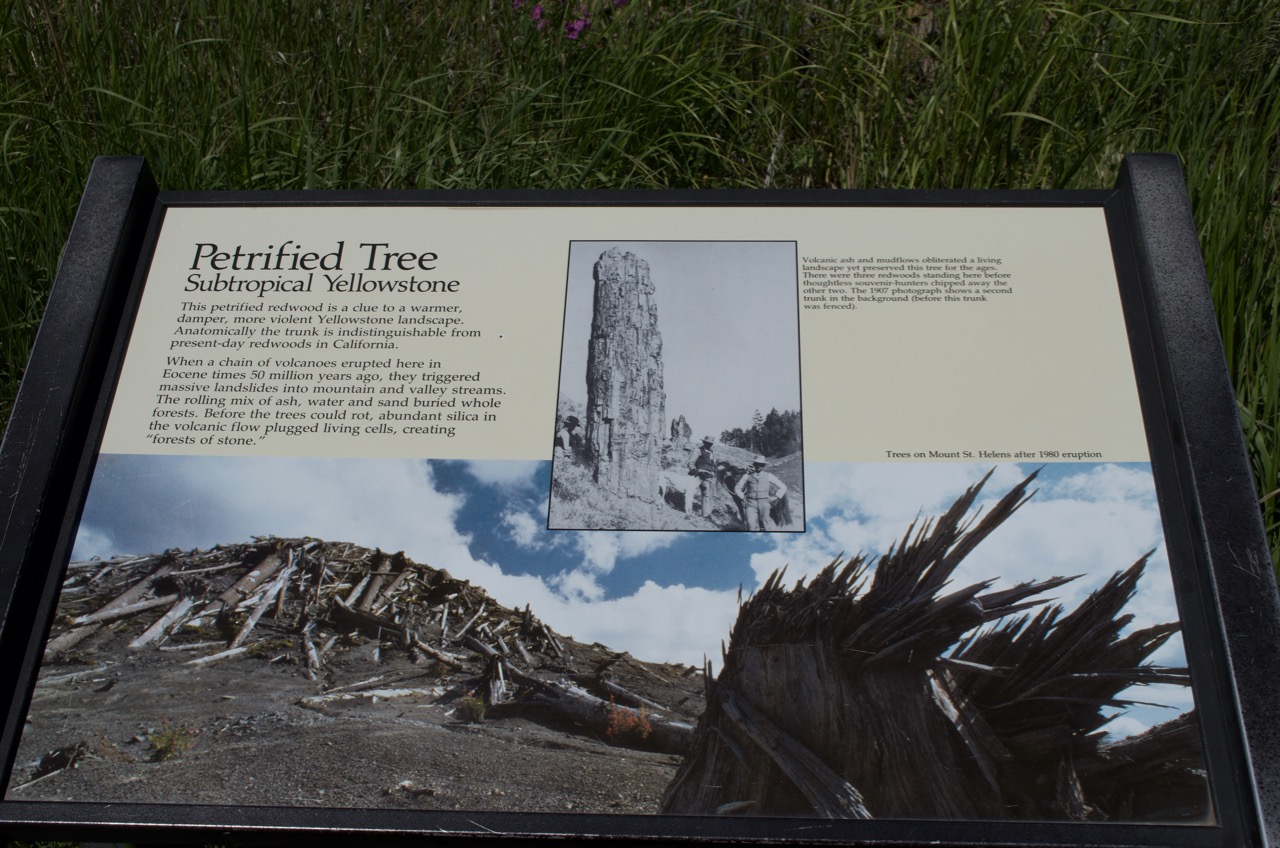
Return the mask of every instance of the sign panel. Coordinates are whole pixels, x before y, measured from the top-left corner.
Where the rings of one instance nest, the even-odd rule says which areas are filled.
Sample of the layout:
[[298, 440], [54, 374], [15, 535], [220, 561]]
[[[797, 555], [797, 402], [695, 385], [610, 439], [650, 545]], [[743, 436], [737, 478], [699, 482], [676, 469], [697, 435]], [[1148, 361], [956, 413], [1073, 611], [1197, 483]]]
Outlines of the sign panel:
[[[1001, 839], [1112, 844], [1119, 825], [1134, 844], [1224, 844], [1242, 829], [1220, 741], [1234, 732], [1204, 637], [1213, 622], [1187, 593], [1198, 566], [1179, 543], [1187, 517], [1170, 506], [1167, 438], [1152, 389], [1156, 367], [1105, 192], [1068, 201], [970, 204], [693, 202], [687, 197], [592, 203], [509, 197], [482, 203], [347, 198], [333, 203], [160, 201], [138, 277], [82, 474], [83, 509], [69, 508], [63, 557], [48, 580], [48, 640], [28, 650], [35, 678], [15, 738], [4, 803], [42, 812], [117, 804], [174, 805], [152, 815], [181, 824], [192, 805], [263, 808], [295, 825], [308, 807], [353, 811], [347, 826], [468, 830], [448, 814], [487, 815], [486, 830], [770, 838], [897, 838], [934, 822], [995, 828]], [[826, 837], [792, 829], [835, 820]]]

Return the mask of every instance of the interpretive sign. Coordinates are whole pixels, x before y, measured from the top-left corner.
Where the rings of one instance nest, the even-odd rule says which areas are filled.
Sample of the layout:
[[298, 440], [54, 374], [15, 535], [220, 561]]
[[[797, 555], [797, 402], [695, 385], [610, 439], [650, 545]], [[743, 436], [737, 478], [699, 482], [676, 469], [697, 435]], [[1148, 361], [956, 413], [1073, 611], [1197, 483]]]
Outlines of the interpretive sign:
[[210, 831], [565, 836], [878, 844], [1264, 845], [1275, 822], [1275, 743], [1266, 730], [1278, 622], [1275, 592], [1177, 165], [1161, 156], [1130, 158], [1116, 190], [1082, 192], [156, 193], [139, 159], [100, 160], [90, 181], [0, 460], [11, 518], [3, 537], [6, 771], [0, 817], [16, 833], [210, 839]]

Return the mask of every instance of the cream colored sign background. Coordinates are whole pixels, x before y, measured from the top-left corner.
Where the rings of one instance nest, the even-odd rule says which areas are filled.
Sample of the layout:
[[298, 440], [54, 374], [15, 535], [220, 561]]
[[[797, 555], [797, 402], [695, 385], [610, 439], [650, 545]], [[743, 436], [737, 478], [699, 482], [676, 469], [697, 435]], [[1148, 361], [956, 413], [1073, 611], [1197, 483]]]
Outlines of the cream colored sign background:
[[[1097, 208], [449, 208], [445, 207], [170, 208], [161, 233], [101, 449], [108, 453], [394, 457], [536, 460], [551, 459], [569, 241], [794, 240], [803, 266], [805, 257], [998, 257], [1015, 291], [986, 302], [860, 303], [856, 310], [800, 310], [804, 458], [808, 461], [872, 461], [937, 458], [938, 454], [993, 452], [1088, 452], [1087, 460], [1146, 461], [1148, 457], [1103, 213]], [[207, 358], [208, 352], [169, 350], [183, 302], [259, 301], [256, 295], [184, 292], [198, 242], [258, 251], [290, 239], [322, 254], [344, 241], [344, 273], [364, 269], [362, 242], [390, 244], [388, 250], [438, 253], [435, 271], [415, 272], [417, 277], [460, 281], [456, 294], [326, 294], [319, 275], [311, 293], [267, 294], [266, 302], [388, 305], [453, 302], [477, 338], [399, 339], [399, 350], [255, 350], [246, 357], [439, 360], [443, 371], [481, 374], [481, 384], [505, 389], [495, 421], [458, 423], [454, 435], [274, 435], [255, 446], [154, 445], [146, 438], [167, 357], [179, 353]], [[765, 331], [795, 333], [794, 315], [761, 316]], [[369, 278], [400, 279], [411, 273], [366, 271]], [[272, 272], [233, 272], [241, 278], [274, 277]]]

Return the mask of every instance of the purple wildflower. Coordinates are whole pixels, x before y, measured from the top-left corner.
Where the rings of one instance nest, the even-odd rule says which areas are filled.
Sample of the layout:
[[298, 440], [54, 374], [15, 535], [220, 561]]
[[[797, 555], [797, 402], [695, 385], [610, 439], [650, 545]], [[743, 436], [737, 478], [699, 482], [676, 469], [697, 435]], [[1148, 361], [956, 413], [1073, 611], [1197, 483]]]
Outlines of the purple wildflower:
[[578, 13], [582, 16], [565, 24], [565, 31], [566, 37], [572, 40], [576, 40], [582, 33], [590, 29], [591, 23], [591, 16], [586, 13], [585, 7], [579, 7]]
[[536, 4], [531, 12], [531, 20], [535, 25], [537, 30], [541, 30], [546, 26], [546, 21], [543, 16], [543, 8], [541, 4]]
[[613, 4], [614, 8], [621, 8], [627, 6], [631, 0], [613, 0]]
[[519, 10], [524, 4], [526, 0], [512, 0], [512, 6], [513, 10]]

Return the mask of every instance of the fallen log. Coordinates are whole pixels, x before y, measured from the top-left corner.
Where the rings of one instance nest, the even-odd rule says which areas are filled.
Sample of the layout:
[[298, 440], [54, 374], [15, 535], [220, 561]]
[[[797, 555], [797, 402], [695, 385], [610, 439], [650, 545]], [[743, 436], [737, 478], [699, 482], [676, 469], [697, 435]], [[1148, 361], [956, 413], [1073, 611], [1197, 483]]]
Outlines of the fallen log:
[[415, 638], [413, 646], [423, 653], [444, 664], [459, 670], [465, 670], [467, 667], [461, 658], [430, 646], [421, 640]]
[[392, 603], [393, 596], [397, 591], [405, 582], [412, 575], [413, 571], [406, 565], [397, 573], [389, 585], [386, 586], [380, 593], [380, 598], [376, 600], [371, 610], [376, 613], [380, 613], [387, 606]]
[[225, 644], [223, 641], [202, 641], [200, 642], [177, 645], [167, 645], [161, 646], [157, 649], [162, 652], [181, 652], [204, 649]]
[[369, 698], [373, 700], [418, 696], [440, 697], [445, 691], [440, 687], [429, 688], [372, 689], [353, 692], [336, 692], [304, 697], [300, 699], [299, 703], [304, 706], [314, 706], [332, 702], [353, 700], [361, 698]]
[[500, 659], [494, 658], [491, 662], [490, 666], [486, 673], [488, 680], [488, 694], [487, 703], [492, 706], [504, 703], [510, 700], [505, 676], [503, 672], [504, 663]]
[[98, 622], [66, 631], [50, 641], [45, 648], [44, 656], [48, 658], [64, 653], [101, 629], [102, 625]]
[[[142, 599], [151, 589], [156, 580], [169, 574], [173, 569], [173, 564], [167, 563], [155, 569], [152, 573], [136, 582], [127, 590], [100, 608], [97, 612], [102, 613], [128, 606]], [[110, 565], [89, 581], [91, 583], [113, 566]], [[150, 558], [142, 558], [132, 562], [143, 562]]]
[[675, 754], [684, 754], [689, 750], [694, 730], [692, 725], [613, 703], [594, 696], [572, 683], [565, 681], [547, 681], [506, 665], [506, 674], [513, 681], [528, 688], [533, 702], [550, 708], [602, 738], [614, 743]]
[[196, 602], [191, 598], [181, 598], [159, 619], [138, 637], [128, 644], [128, 650], [139, 650], [167, 633], [171, 626], [176, 625], [179, 621]]
[[222, 603], [224, 607], [234, 607], [244, 599], [252, 595], [260, 584], [278, 570], [284, 561], [278, 554], [273, 554], [267, 556], [231, 587], [222, 593], [218, 598]]
[[554, 651], [558, 657], [563, 658], [565, 653], [561, 644], [549, 627], [539, 621], [538, 627], [542, 635], [546, 641]]
[[82, 560], [68, 563], [67, 568], [68, 574], [78, 571], [85, 571], [99, 568], [103, 566], [103, 561], [99, 560]]
[[393, 562], [392, 558], [384, 554], [379, 550], [374, 553], [379, 561], [376, 570], [370, 575], [364, 590], [357, 601], [352, 605], [354, 609], [361, 611], [369, 611], [374, 602], [379, 595], [386, 579], [391, 572]]
[[537, 666], [528, 650], [519, 638], [514, 638], [513, 640], [525, 664], [531, 669], [537, 668]]
[[461, 641], [466, 646], [487, 657], [494, 657], [499, 656], [499, 652], [492, 647], [472, 636], [464, 636]]
[[381, 674], [353, 683], [326, 689], [323, 694], [328, 694], [359, 689], [360, 687], [369, 686], [373, 684], [382, 682], [388, 676], [385, 674]]
[[243, 566], [243, 562], [238, 561], [212, 566], [175, 571], [170, 574], [174, 577], [185, 576], [208, 573], [227, 570]]
[[485, 610], [486, 604], [482, 601], [480, 608], [475, 614], [458, 632], [452, 639], [456, 641], [464, 637], [467, 632], [475, 622], [482, 615]]
[[101, 673], [110, 669], [110, 664], [103, 664], [91, 669], [84, 670], [58, 675], [46, 677], [42, 677], [37, 680], [37, 685], [52, 685], [65, 682], [73, 682], [83, 677], [90, 676]]
[[[339, 603], [350, 608], [354, 608], [355, 602], [363, 590], [370, 578], [368, 574], [363, 579], [356, 584], [354, 588], [350, 591], [345, 599], [335, 596], [335, 600]], [[334, 589], [335, 593], [340, 590], [345, 586], [350, 584], [340, 583]]]
[[369, 612], [356, 610], [340, 602], [334, 604], [331, 609], [331, 616], [334, 622], [340, 629], [351, 630], [358, 630], [375, 639], [381, 639], [383, 635], [398, 634], [402, 631], [401, 625], [390, 619]]
[[189, 661], [184, 664], [196, 666], [207, 664], [243, 654], [249, 651], [251, 647], [245, 646], [230, 649], [210, 655]]
[[292, 563], [280, 573], [280, 574], [267, 589], [263, 597], [229, 645], [232, 648], [240, 646], [248, 636], [268, 607], [274, 603], [277, 596], [283, 593], [285, 587], [295, 568]]
[[161, 597], [144, 600], [124, 606], [113, 608], [104, 608], [94, 613], [81, 616], [72, 620], [72, 625], [83, 625], [95, 623], [103, 623], [132, 615], [150, 609], [172, 603], [178, 600], [179, 595], [166, 595]]
[[[302, 555], [293, 550], [289, 552], [289, 561], [286, 567], [286, 572], [291, 573], [296, 569], [302, 572], [299, 589], [300, 594], [305, 593], [305, 568]], [[286, 580], [281, 590], [276, 593], [276, 602], [272, 617], [278, 621], [283, 617], [285, 604], [288, 594], [288, 581]]]
[[597, 675], [577, 674], [570, 677], [575, 683], [590, 687], [597, 687], [616, 699], [632, 707], [643, 708], [663, 713], [671, 712], [670, 709], [630, 691], [608, 679]]
[[307, 660], [307, 676], [314, 681], [318, 673], [321, 666], [321, 660], [313, 642], [310, 637], [310, 633], [313, 625], [309, 623], [304, 630], [301, 639]]

